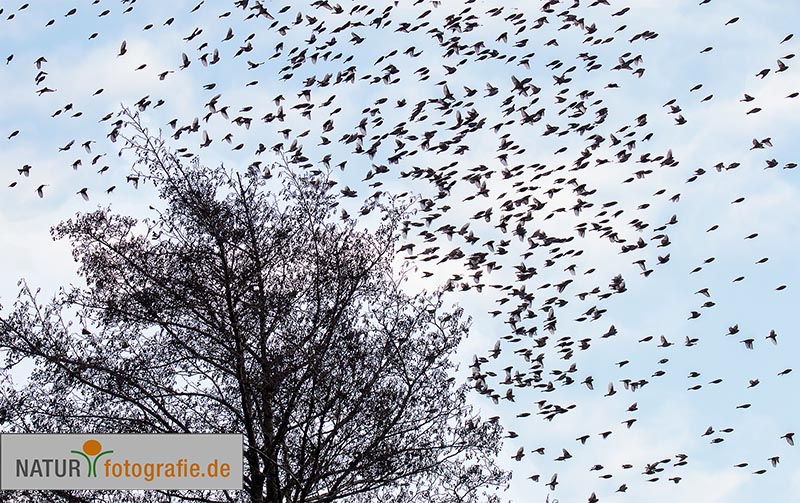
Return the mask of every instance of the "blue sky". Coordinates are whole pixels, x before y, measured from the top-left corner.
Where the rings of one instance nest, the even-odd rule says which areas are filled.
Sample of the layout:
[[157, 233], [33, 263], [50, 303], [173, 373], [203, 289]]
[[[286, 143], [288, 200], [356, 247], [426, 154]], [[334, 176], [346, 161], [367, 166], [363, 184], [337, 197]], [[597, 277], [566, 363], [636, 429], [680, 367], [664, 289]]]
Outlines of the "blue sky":
[[[249, 19], [231, 3], [193, 2], [137, 2], [132, 5], [104, 1], [76, 3], [77, 14], [65, 17], [71, 6], [55, 1], [32, 2], [27, 9], [0, 2], [0, 57], [15, 55], [0, 71], [0, 159], [4, 181], [0, 203], [0, 304], [11, 305], [19, 277], [51, 294], [61, 284], [77, 281], [67, 243], [50, 241], [49, 226], [75, 214], [109, 204], [116, 210], [144, 216], [156, 197], [148, 185], [135, 189], [125, 181], [133, 160], [105, 138], [111, 127], [102, 117], [146, 97], [165, 104], [142, 113], [147, 125], [171, 135], [170, 119], [184, 125], [200, 117], [201, 132], [183, 136], [172, 145], [200, 153], [202, 163], [244, 167], [258, 158], [268, 165], [275, 157], [253, 154], [257, 146], [298, 141], [312, 163], [331, 153], [333, 166], [346, 159], [347, 169], [334, 171], [340, 185], [357, 188], [362, 199], [375, 190], [410, 191], [430, 198], [437, 193], [427, 182], [399, 177], [400, 172], [455, 163], [460, 178], [474, 166], [488, 166], [490, 197], [463, 201], [477, 189], [461, 180], [437, 206], [451, 205], [429, 228], [467, 223], [481, 240], [472, 248], [457, 237], [416, 246], [485, 251], [484, 241], [510, 239], [509, 253], [496, 258], [504, 268], [483, 276], [484, 284], [516, 284], [512, 267], [523, 261], [539, 273], [524, 284], [534, 294], [539, 336], [543, 336], [541, 303], [554, 295], [569, 302], [558, 310], [558, 329], [545, 348], [544, 383], [575, 362], [575, 383], [545, 394], [534, 388], [514, 388], [515, 402], [493, 403], [477, 393], [472, 399], [485, 416], [500, 415], [502, 424], [520, 436], [507, 440], [500, 461], [515, 473], [504, 501], [584, 501], [593, 490], [601, 501], [703, 502], [800, 501], [800, 460], [780, 435], [800, 429], [794, 391], [799, 370], [780, 377], [778, 372], [794, 366], [800, 344], [795, 336], [798, 232], [798, 171], [782, 167], [798, 160], [796, 142], [800, 100], [785, 97], [800, 90], [795, 57], [799, 36], [780, 43], [796, 26], [800, 5], [792, 2], [645, 0], [573, 9], [597, 28], [595, 39], [614, 38], [607, 44], [586, 43], [587, 34], [555, 17], [572, 2], [561, 2], [550, 15], [539, 10], [540, 3], [479, 1], [468, 4], [399, 3], [381, 31], [367, 25], [393, 2], [373, 2], [374, 14], [353, 14], [367, 26], [342, 29], [330, 57], [284, 72], [292, 47], [305, 44], [315, 23], [293, 24], [298, 11], [327, 23], [313, 44], [321, 45], [345, 19], [307, 5], [266, 5], [277, 20]], [[405, 148], [417, 148], [420, 141], [408, 137], [437, 129], [435, 144], [453, 133], [434, 124], [456, 120], [427, 104], [421, 121], [408, 121], [409, 110], [420, 101], [443, 96], [442, 82], [486, 119], [486, 126], [467, 140], [465, 153], [421, 151], [390, 166], [395, 137], [387, 137], [374, 160], [352, 153], [353, 145], [338, 141], [366, 116], [370, 122], [365, 143], [405, 122]], [[547, 268], [544, 248], [524, 260], [527, 244], [472, 216], [515, 195], [517, 180], [550, 209], [574, 206], [577, 196], [562, 179], [576, 178], [598, 192], [586, 198], [595, 204], [577, 216], [566, 210], [546, 220], [541, 211], [528, 226], [558, 236], [576, 236], [559, 251], [583, 250]], [[473, 331], [459, 352], [459, 374], [466, 379], [473, 354], [484, 356], [509, 329], [502, 316], [490, 316], [502, 294], [489, 286], [451, 295], [473, 315]], [[473, 31], [445, 32], [468, 46], [480, 40], [518, 56], [512, 63], [455, 55], [445, 58], [428, 31], [469, 6], [479, 24]], [[585, 101], [587, 117], [606, 106], [609, 117], [591, 133], [541, 136], [545, 126], [586, 120], [557, 113], [583, 90], [594, 91]], [[582, 222], [601, 222], [601, 205], [614, 201], [605, 217], [629, 243], [641, 237], [650, 244], [639, 252], [620, 254], [620, 246], [589, 232], [581, 239], [573, 229]], [[512, 93], [512, 77], [531, 77], [540, 94], [514, 98], [514, 105], [546, 110], [541, 122], [522, 127], [518, 110], [503, 117], [503, 100]], [[408, 287], [434, 289], [454, 274], [467, 275], [462, 263], [419, 262]], [[314, 106], [310, 120], [291, 107], [306, 100], [298, 95], [306, 78], [344, 71], [356, 66], [356, 83], [311, 87]], [[491, 385], [504, 395], [504, 366], [526, 373], [530, 368], [513, 350], [534, 345], [529, 339], [515, 343], [501, 340], [502, 354], [481, 367], [500, 376]], [[526, 164], [525, 176], [503, 181], [497, 147], [505, 132], [525, 153], [509, 156], [508, 165]], [[516, 414], [537, 411], [536, 401], [544, 400], [577, 407], [549, 422]], [[577, 340], [592, 337], [591, 348], [563, 362], [553, 344], [565, 335]], [[575, 296], [598, 285], [604, 292], [614, 275], [623, 274], [628, 292], [605, 299]], [[621, 138], [633, 130], [636, 146], [628, 163], [617, 163], [609, 135]], [[606, 138], [585, 170], [569, 171], [594, 132]], [[229, 121], [216, 114], [206, 123], [204, 104], [219, 92], [219, 106], [229, 106]], [[397, 67], [399, 84], [370, 84], [366, 75], [381, 76], [389, 62]], [[259, 118], [277, 109], [272, 100], [283, 94], [286, 122], [265, 123]], [[646, 463], [672, 458], [655, 483], [641, 473]], [[672, 244], [660, 249], [651, 236], [674, 214], [678, 222], [665, 230]], [[625, 53], [643, 56], [641, 65], [625, 72], [611, 69]], [[664, 155], [670, 150], [679, 164], [635, 163], [641, 154]], [[403, 22], [413, 23], [427, 9], [426, 26], [411, 34], [393, 31]], [[592, 306], [607, 310], [598, 321], [571, 322]], [[529, 30], [515, 35], [506, 17], [523, 13]], [[390, 173], [363, 183], [373, 163], [389, 165]], [[687, 123], [679, 126], [664, 104], [674, 99]], [[576, 64], [569, 85], [556, 86], [553, 77]], [[197, 58], [218, 48], [221, 62], [205, 67]], [[35, 59], [45, 56], [45, 81], [36, 85]], [[582, 51], [596, 56], [602, 67], [587, 73]], [[650, 381], [637, 392], [624, 390], [621, 379]], [[237, 115], [254, 118], [250, 130], [230, 124]], [[771, 138], [772, 147], [751, 150], [753, 139]], [[659, 33], [657, 39], [627, 41], [645, 30]], [[573, 280], [563, 293], [539, 286]], [[536, 162], [555, 172], [534, 181]], [[653, 273], [644, 278], [633, 260], [644, 259]], [[641, 234], [627, 223], [636, 218], [651, 224]], [[252, 51], [233, 57], [251, 33]], [[556, 472], [560, 485], [552, 492], [543, 484]], [[578, 384], [589, 374], [595, 379], [594, 392]], [[686, 466], [674, 467], [677, 452], [688, 454]], [[554, 461], [564, 447], [574, 456], [565, 462]], [[497, 96], [485, 97], [487, 82], [501, 89]], [[511, 119], [517, 120], [494, 134], [489, 127]], [[734, 432], [702, 436], [709, 426]], [[529, 27], [543, 15], [549, 22], [536, 31]], [[624, 184], [638, 169], [654, 172]], [[618, 393], [604, 398], [607, 383], [613, 382]], [[526, 449], [521, 462], [510, 459], [520, 446]], [[772, 329], [778, 333], [777, 347], [765, 339]], [[203, 129], [213, 141], [200, 151]], [[353, 31], [366, 38], [364, 44], [351, 43]], [[17, 173], [26, 163], [32, 166], [29, 178]], [[657, 348], [661, 334], [675, 346]], [[516, 64], [531, 51], [530, 68]], [[334, 132], [321, 131], [329, 118], [335, 122]], [[550, 199], [544, 192], [550, 187], [564, 187]], [[612, 323], [619, 334], [601, 340]], [[740, 333], [727, 337], [728, 327], [739, 324]], [[646, 126], [634, 126], [639, 115], [647, 114]], [[694, 347], [683, 346], [686, 337], [700, 339]], [[658, 266], [657, 257], [668, 253], [671, 261]], [[421, 67], [428, 67], [431, 77], [420, 81]], [[487, 12], [502, 5], [503, 13], [492, 18]], [[192, 63], [180, 71], [182, 52]], [[91, 155], [79, 145], [93, 139]], [[404, 53], [411, 47], [423, 53], [416, 58]], [[753, 351], [743, 347], [746, 338], [754, 338]], [[37, 97], [42, 85], [57, 90]], [[769, 158], [778, 161], [776, 168], [764, 169]], [[614, 492], [624, 482], [630, 489], [624, 494]], [[34, 189], [47, 183], [41, 200]], [[89, 202], [76, 193], [86, 186]], [[693, 292], [708, 287], [711, 298]], [[637, 418], [630, 430], [620, 422]], [[576, 276], [563, 270], [574, 262]], [[584, 446], [574, 439], [591, 434]], [[564, 104], [555, 100], [565, 86]], [[781, 456], [775, 469], [767, 459]], [[596, 433], [613, 430], [605, 441]], [[246, 61], [263, 64], [249, 71]], [[479, 92], [465, 97], [464, 86]], [[789, 68], [777, 73], [779, 59]], [[118, 57], [123, 39], [128, 52]], [[235, 38], [223, 42], [230, 27]], [[278, 131], [291, 128], [289, 140]], [[705, 173], [687, 183], [699, 168]], [[186, 42], [197, 27], [204, 31]], [[341, 3], [347, 13], [356, 4]], [[526, 478], [540, 473], [538, 484]], [[630, 5], [625, 15], [611, 15]], [[508, 42], [495, 40], [505, 31]]]

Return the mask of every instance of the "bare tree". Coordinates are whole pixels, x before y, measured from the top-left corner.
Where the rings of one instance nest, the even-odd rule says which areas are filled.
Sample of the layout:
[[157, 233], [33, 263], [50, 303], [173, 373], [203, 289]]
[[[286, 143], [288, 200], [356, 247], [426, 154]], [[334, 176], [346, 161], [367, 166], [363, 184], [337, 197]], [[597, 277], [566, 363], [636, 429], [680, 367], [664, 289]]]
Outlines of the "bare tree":
[[[492, 491], [506, 482], [508, 476], [492, 463], [500, 444], [497, 424], [481, 420], [465, 402], [465, 387], [456, 385], [450, 358], [469, 326], [461, 309], [444, 310], [441, 294], [405, 294], [402, 279], [392, 268], [398, 229], [407, 211], [394, 200], [374, 197], [361, 212], [379, 214], [383, 221], [374, 233], [359, 229], [357, 219], [337, 217], [337, 197], [325, 172], [284, 166], [270, 182], [256, 169], [243, 173], [182, 162], [159, 137], [151, 135], [130, 112], [125, 130], [118, 133], [138, 158], [136, 179], [155, 183], [164, 207], [142, 221], [101, 209], [63, 222], [52, 229], [54, 239], [68, 239], [86, 287], [64, 288], [47, 303], [24, 283], [14, 309], [0, 317], [0, 348], [4, 349], [6, 378], [1, 404], [5, 432], [241, 432], [244, 437], [245, 490], [240, 493], [200, 492], [169, 493], [186, 500], [271, 502], [389, 501], [464, 502], [496, 499]], [[8, 371], [21, 362], [33, 362], [35, 368], [24, 386], [11, 383]], [[76, 492], [47, 495], [47, 499], [97, 500], [98, 494]], [[267, 189], [268, 183], [280, 186], [274, 193]]]

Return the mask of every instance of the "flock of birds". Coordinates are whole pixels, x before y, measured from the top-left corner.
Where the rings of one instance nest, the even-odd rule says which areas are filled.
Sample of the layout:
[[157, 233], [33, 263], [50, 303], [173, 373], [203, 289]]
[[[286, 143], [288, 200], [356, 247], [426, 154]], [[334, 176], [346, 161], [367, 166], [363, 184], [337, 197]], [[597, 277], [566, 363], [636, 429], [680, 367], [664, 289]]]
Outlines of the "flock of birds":
[[[139, 30], [101, 31], [107, 16], [126, 28], [139, 12], [136, 0], [94, 1], [40, 22], [45, 32], [80, 19], [78, 31], [96, 26], [81, 43], [104, 44], [103, 56], [132, 75], [146, 74], [146, 94], [126, 103], [146, 117], [176, 114], [159, 124], [183, 158], [218, 155], [271, 178], [279, 156], [315, 176], [332, 172], [342, 199], [341, 219], [368, 214], [375, 199], [403, 191], [419, 194], [418, 209], [403, 225], [399, 255], [417, 267], [422, 279], [440, 280], [445, 290], [497, 303], [487, 314], [502, 321], [506, 333], [468, 363], [468, 381], [498, 415], [518, 466], [537, 455], [536, 465], [552, 471], [523, 475], [558, 496], [558, 463], [569, 463], [575, 452], [596, 436], [603, 439], [637, 427], [638, 402], [624, 406], [625, 419], [601, 433], [583, 433], [552, 455], [534, 439], [507, 426], [531, 415], [553, 423], [580, 406], [558, 400], [577, 386], [608, 398], [644, 390], [667, 373], [663, 356], [649, 374], [627, 376], [617, 382], [601, 382], [577, 364], [581, 353], [615, 338], [655, 347], [702, 351], [703, 337], [690, 334], [632, 336], [599, 319], [613, 316], [612, 300], [629, 291], [630, 276], [673, 275], [671, 231], [688, 215], [678, 215], [681, 196], [714, 175], [735, 174], [742, 163], [728, 160], [704, 169], [679, 166], [679, 148], [647, 149], [669, 134], [652, 123], [687, 129], [697, 105], [715, 101], [712, 87], [701, 82], [646, 113], [619, 111], [607, 104], [617, 91], [638, 86], [648, 75], [648, 46], [660, 33], [625, 25], [635, 7], [620, 6], [617, 0], [541, 0], [516, 6], [485, 0], [345, 3], [323, 0], [286, 4], [249, 0], [198, 3], [168, 18], [147, 20]], [[68, 193], [87, 201], [109, 197], [121, 183], [128, 190], [139, 188], [140, 176], [133, 171], [118, 175], [116, 150], [124, 125], [116, 104], [99, 101], [113, 89], [86, 89], [83, 96], [63, 96], [51, 53], [26, 60], [8, 53], [4, 73], [33, 74], [29, 92], [52, 105], [50, 121], [84, 121], [57, 126], [79, 135], [51, 149], [65, 167], [82, 173]], [[678, 470], [691, 462], [691, 454], [678, 453], [639, 465], [588, 463], [588, 470], [602, 479], [618, 481], [616, 492], [623, 493], [636, 481], [679, 483], [687, 476]], [[784, 78], [794, 58], [792, 34], [780, 34], [769, 55], [752, 63], [759, 80]], [[162, 86], [188, 74], [203, 104], [194, 117], [182, 115]], [[8, 190], [24, 190], [49, 199], [55, 190], [36, 166], [22, 162], [11, 177]], [[735, 322], [724, 332], [750, 351], [781, 344], [779, 331], [743, 332]], [[769, 155], [776, 131], [760, 134], [741, 150], [763, 152], [763, 170], [793, 170], [797, 163]], [[628, 268], [605, 277], [606, 268], [591, 261], [594, 250], [610, 248], [627, 259]], [[705, 286], [694, 292], [697, 305], [686, 314], [688, 321], [702, 317], [718, 303], [714, 287]], [[161, 68], [134, 49], [152, 37], [162, 42], [170, 64]], [[736, 461], [735, 467], [759, 476], [778, 466], [779, 454], [764, 459]], [[762, 112], [764, 97], [743, 93], [739, 121]], [[715, 445], [727, 440], [735, 428], [711, 426], [696, 433]], [[22, 22], [32, 8], [27, 3], [14, 10], [0, 9], [6, 23]], [[688, 392], [719, 385], [721, 378], [699, 383], [700, 370], [688, 374]], [[22, 126], [7, 133], [9, 145], [36, 134]], [[620, 196], [612, 200], [603, 180], [617, 177]], [[106, 196], [96, 196], [89, 182], [118, 176], [103, 186]], [[720, 24], [731, 31], [746, 22], [742, 14]], [[774, 444], [794, 445], [793, 432], [787, 430]], [[688, 273], [699, 273], [717, 259], [710, 256]], [[642, 193], [652, 180], [665, 184], [651, 195]], [[696, 48], [701, 57], [713, 58], [717, 47]], [[757, 295], [778, 295], [789, 286], [775, 283], [773, 291]], [[693, 15], [701, 16], [712, 0], [703, 0]], [[604, 493], [590, 489], [589, 503], [600, 500]], [[745, 195], [730, 200], [730, 205], [747, 205]], [[792, 107], [800, 93], [781, 97]], [[720, 226], [712, 225], [703, 239], [711, 239]], [[741, 237], [749, 243], [759, 237], [754, 231]], [[793, 370], [787, 368], [774, 371], [781, 379]], [[86, 137], [100, 125], [103, 136]], [[765, 385], [753, 377], [746, 388]], [[632, 362], [623, 359], [613, 364], [620, 369]], [[737, 409], [751, 408], [745, 398]]]

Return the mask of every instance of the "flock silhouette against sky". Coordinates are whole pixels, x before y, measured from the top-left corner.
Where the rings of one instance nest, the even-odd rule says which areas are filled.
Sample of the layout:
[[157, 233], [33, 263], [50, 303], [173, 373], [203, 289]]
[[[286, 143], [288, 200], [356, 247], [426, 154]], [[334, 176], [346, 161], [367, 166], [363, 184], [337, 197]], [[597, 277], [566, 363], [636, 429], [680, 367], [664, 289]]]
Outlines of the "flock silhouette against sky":
[[[755, 497], [787, 502], [800, 495], [800, 462], [794, 447], [796, 374], [791, 363], [800, 346], [793, 317], [796, 297], [797, 128], [800, 97], [792, 22], [800, 12], [792, 2], [562, 0], [511, 2], [489, 0], [433, 1], [164, 2], [95, 0], [73, 4], [58, 2], [0, 3], [0, 32], [3, 146], [3, 233], [20, 253], [3, 256], [5, 263], [25, 254], [24, 232], [47, 234], [48, 225], [101, 204], [146, 209], [153, 197], [120, 148], [125, 134], [121, 106], [130, 107], [184, 159], [256, 171], [276, 180], [280, 162], [336, 180], [342, 219], [370, 217], [370, 203], [386, 195], [405, 194], [415, 210], [404, 224], [397, 265], [406, 264], [413, 288], [444, 288], [474, 316], [473, 332], [460, 355], [458, 377], [469, 384], [485, 419], [499, 422], [507, 431], [501, 463], [514, 473], [504, 501], [752, 501]], [[11, 285], [26, 268], [11, 264], [1, 277]]]

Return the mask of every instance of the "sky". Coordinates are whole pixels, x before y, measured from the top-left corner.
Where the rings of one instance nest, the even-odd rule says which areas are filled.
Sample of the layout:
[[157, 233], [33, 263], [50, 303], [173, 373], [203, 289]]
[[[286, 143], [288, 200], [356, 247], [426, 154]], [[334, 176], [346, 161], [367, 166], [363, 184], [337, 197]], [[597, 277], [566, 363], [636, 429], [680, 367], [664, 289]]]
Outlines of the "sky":
[[[151, 186], [126, 183], [134, 160], [107, 137], [113, 121], [100, 119], [146, 97], [152, 102], [140, 115], [152, 131], [172, 135], [171, 119], [181, 127], [198, 117], [201, 130], [170, 139], [170, 145], [199, 154], [201, 163], [245, 168], [258, 159], [265, 167], [279, 159], [270, 148], [296, 140], [316, 167], [329, 153], [337, 186], [358, 189], [352, 208], [374, 191], [407, 192], [436, 201], [433, 212], [419, 211], [411, 220], [430, 224], [411, 228], [410, 291], [433, 290], [457, 275], [450, 301], [462, 305], [473, 318], [472, 331], [458, 352], [458, 375], [467, 380], [475, 356], [486, 358], [487, 384], [505, 397], [504, 368], [530, 374], [531, 366], [515, 349], [544, 353], [543, 385], [552, 380], [554, 389], [512, 387], [515, 402], [471, 394], [475, 406], [518, 436], [506, 439], [499, 462], [514, 473], [502, 501], [584, 501], [594, 492], [600, 501], [703, 502], [800, 501], [800, 458], [780, 436], [798, 429], [797, 372], [777, 375], [794, 366], [799, 347], [795, 322], [800, 199], [795, 135], [800, 122], [800, 83], [794, 55], [800, 36], [783, 41], [795, 29], [800, 7], [796, 2], [611, 0], [606, 4], [556, 2], [548, 14], [540, 2], [399, 2], [341, 3], [342, 15], [310, 2], [262, 3], [274, 19], [256, 17], [228, 2], [195, 1], [59, 2], [0, 2], [0, 163], [3, 179], [0, 188], [0, 306], [12, 305], [20, 278], [52, 295], [62, 285], [80, 282], [67, 242], [52, 242], [49, 227], [76, 214], [110, 205], [114, 211], [144, 216], [157, 200]], [[527, 336], [511, 343], [507, 314], [518, 301], [492, 284], [522, 288], [536, 296], [530, 310], [538, 316], [518, 323], [550, 337], [542, 348]], [[509, 240], [505, 255], [490, 254], [502, 268], [482, 273], [478, 292], [463, 260], [440, 260], [457, 246], [468, 254], [491, 251], [485, 242]], [[512, 201], [527, 195], [547, 204], [525, 223], [526, 239], [497, 228], [499, 214], [527, 211]], [[421, 148], [423, 133], [436, 130], [431, 146], [453, 137], [460, 115], [473, 108], [486, 125], [445, 150]], [[445, 199], [425, 177], [401, 176], [416, 169], [457, 173]], [[596, 231], [575, 232], [580, 225], [611, 226], [628, 245], [641, 237], [648, 245], [628, 253]], [[339, 139], [356, 131], [366, 117], [365, 150], [385, 133], [373, 160]], [[551, 298], [563, 300], [555, 333], [545, 331], [542, 303]], [[592, 338], [591, 347], [563, 361], [556, 343]], [[530, 250], [527, 239], [537, 230], [572, 240]], [[437, 228], [467, 224], [479, 241], [469, 246], [459, 234], [450, 241]], [[605, 298], [587, 292], [598, 286], [603, 293], [615, 275], [622, 274], [628, 291]], [[575, 407], [547, 422], [539, 414], [538, 401]], [[482, 166], [488, 197], [462, 178]], [[319, 81], [354, 67], [355, 81], [322, 86]], [[541, 89], [527, 96], [514, 92], [513, 76]], [[281, 95], [285, 121], [263, 121]], [[581, 136], [568, 125], [594, 122], [605, 107], [605, 119]], [[217, 93], [230, 118], [209, 113], [208, 103]], [[467, 49], [478, 43], [499, 52], [481, 60]], [[544, 108], [542, 120], [522, 125], [520, 107], [530, 114]], [[667, 156], [670, 151], [676, 163], [640, 162], [640, 155]], [[449, 55], [432, 31], [463, 46]], [[438, 108], [445, 82], [453, 97], [450, 110]], [[646, 464], [667, 459], [662, 473], [643, 475]], [[522, 281], [513, 274], [520, 263], [538, 272]], [[554, 380], [574, 363], [573, 385]], [[624, 389], [623, 379], [649, 381], [637, 391]], [[438, 245], [437, 259], [423, 262], [422, 250]], [[460, 31], [449, 29], [448, 15], [461, 15]], [[571, 209], [580, 199], [594, 204], [577, 215]], [[588, 166], [575, 171], [576, 158], [589, 151]], [[629, 161], [619, 162], [618, 152], [631, 140]], [[237, 116], [253, 118], [249, 129], [231, 123]], [[582, 29], [567, 21], [564, 11], [584, 20]], [[572, 189], [580, 183], [597, 192], [582, 196]], [[605, 311], [593, 322], [584, 313], [593, 307]], [[502, 171], [517, 166], [523, 174], [505, 179]], [[314, 103], [310, 117], [301, 116], [301, 103]], [[220, 63], [203, 66], [201, 55], [209, 62], [216, 47]], [[387, 174], [370, 177], [376, 165], [390, 167]], [[411, 109], [424, 101], [424, 111], [411, 121]], [[491, 223], [474, 215], [493, 208]], [[570, 134], [543, 134], [548, 124]], [[556, 472], [559, 483], [554, 491], [545, 485]], [[579, 383], [589, 376], [594, 379], [594, 391]], [[675, 466], [677, 453], [687, 455], [685, 466]], [[640, 56], [627, 70], [612, 68]], [[667, 234], [671, 244], [659, 247], [659, 234]], [[501, 352], [495, 359], [489, 353], [499, 339]], [[572, 279], [560, 293], [551, 286]], [[604, 141], [590, 150], [594, 133]], [[573, 457], [555, 462], [565, 448]], [[653, 271], [644, 277], [638, 259]], [[203, 130], [212, 141], [201, 149]], [[629, 222], [649, 223], [639, 232]], [[775, 330], [777, 345], [764, 338]], [[603, 339], [612, 324], [618, 334]], [[500, 91], [488, 97], [487, 83]], [[517, 32], [516, 14], [526, 21]], [[405, 150], [396, 165], [389, 158]], [[180, 70], [184, 53], [191, 64]], [[511, 459], [521, 446], [525, 457]], [[298, 93], [311, 88], [310, 100]], [[609, 382], [617, 392], [606, 397]], [[29, 177], [18, 172], [30, 164]], [[752, 351], [742, 341], [753, 338]]]

